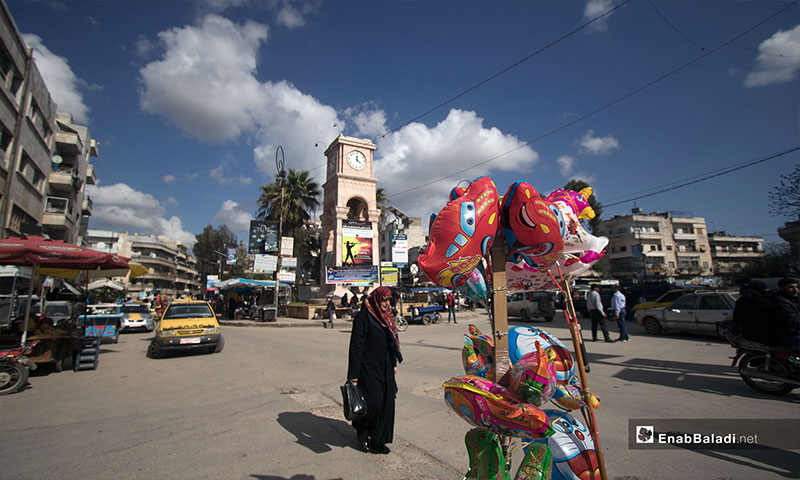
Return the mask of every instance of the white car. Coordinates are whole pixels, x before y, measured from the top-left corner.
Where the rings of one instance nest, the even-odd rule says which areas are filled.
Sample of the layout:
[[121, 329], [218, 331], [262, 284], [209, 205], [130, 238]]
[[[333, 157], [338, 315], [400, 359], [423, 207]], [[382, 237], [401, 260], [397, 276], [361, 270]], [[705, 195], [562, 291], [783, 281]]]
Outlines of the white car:
[[706, 334], [718, 334], [717, 327], [718, 323], [731, 320], [736, 300], [728, 293], [707, 292], [686, 293], [666, 307], [638, 310], [634, 315], [635, 322], [642, 325], [649, 334], [657, 335], [665, 331], [671, 331], [692, 332]]
[[151, 313], [146, 304], [138, 303], [127, 303], [120, 306], [120, 314], [122, 314], [121, 331], [127, 331], [141, 329], [151, 333], [155, 328], [155, 322]]

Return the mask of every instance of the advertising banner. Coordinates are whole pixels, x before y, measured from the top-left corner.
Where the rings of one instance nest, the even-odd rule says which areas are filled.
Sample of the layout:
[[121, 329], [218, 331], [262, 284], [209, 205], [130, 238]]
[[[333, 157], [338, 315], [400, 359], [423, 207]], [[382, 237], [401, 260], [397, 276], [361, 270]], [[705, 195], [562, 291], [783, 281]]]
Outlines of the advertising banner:
[[264, 220], [251, 220], [250, 225], [248, 249], [250, 254], [276, 253], [278, 249], [277, 234], [278, 236], [278, 227], [277, 222]]
[[399, 281], [399, 275], [398, 273], [399, 269], [394, 267], [381, 267], [381, 284], [384, 286], [397, 286]]
[[273, 255], [261, 254], [256, 254], [254, 261], [254, 273], [274, 273], [277, 267], [277, 256]]
[[281, 237], [281, 248], [280, 253], [281, 257], [292, 257], [293, 253], [294, 239], [293, 237]]
[[226, 264], [230, 265], [235, 264], [236, 264], [236, 247], [227, 247]]
[[287, 283], [294, 284], [295, 282], [296, 276], [295, 271], [280, 270], [279, 275], [279, 281], [282, 283]]
[[287, 268], [297, 268], [297, 258], [295, 257], [285, 257], [281, 259], [281, 266]]
[[218, 275], [207, 275], [206, 288], [213, 288], [219, 283], [219, 279]]
[[326, 284], [348, 283], [355, 284], [373, 284], [378, 282], [378, 266], [370, 265], [369, 266], [343, 267], [326, 267]]
[[392, 234], [392, 261], [395, 266], [405, 266], [408, 262], [408, 243], [407, 234]]
[[371, 222], [367, 222], [344, 220], [342, 228], [342, 265], [372, 265], [373, 238], [372, 227]]

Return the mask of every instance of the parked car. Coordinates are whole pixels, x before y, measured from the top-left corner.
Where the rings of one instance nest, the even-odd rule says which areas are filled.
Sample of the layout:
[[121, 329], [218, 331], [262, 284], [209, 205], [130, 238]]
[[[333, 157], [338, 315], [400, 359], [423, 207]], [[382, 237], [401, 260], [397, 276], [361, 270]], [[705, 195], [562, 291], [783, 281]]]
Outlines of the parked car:
[[669, 306], [673, 302], [681, 297], [685, 294], [697, 290], [693, 289], [674, 289], [668, 291], [653, 301], [648, 302], [644, 302], [637, 304], [630, 309], [631, 314], [634, 314], [638, 311]]
[[732, 320], [733, 311], [735, 304], [735, 300], [730, 294], [714, 292], [697, 292], [685, 294], [666, 307], [639, 310], [634, 316], [635, 321], [644, 327], [647, 332], [655, 335], [668, 331], [674, 331], [691, 332], [707, 334], [717, 334], [717, 323]]
[[133, 302], [120, 305], [120, 313], [122, 314], [121, 331], [128, 331], [138, 329], [144, 330], [151, 333], [155, 328], [155, 322], [150, 310], [146, 304]]
[[223, 351], [224, 341], [217, 318], [208, 302], [200, 300], [188, 300], [175, 300], [168, 305], [160, 320], [154, 336], [148, 348], [147, 355], [151, 358], [159, 358], [165, 351], [184, 350], [205, 350], [209, 353], [217, 353]]
[[529, 322], [534, 317], [540, 317], [549, 322], [553, 321], [555, 314], [555, 304], [553, 299], [550, 294], [544, 291], [526, 291], [512, 293], [508, 296], [507, 305], [507, 311], [509, 316], [519, 316], [523, 322]]

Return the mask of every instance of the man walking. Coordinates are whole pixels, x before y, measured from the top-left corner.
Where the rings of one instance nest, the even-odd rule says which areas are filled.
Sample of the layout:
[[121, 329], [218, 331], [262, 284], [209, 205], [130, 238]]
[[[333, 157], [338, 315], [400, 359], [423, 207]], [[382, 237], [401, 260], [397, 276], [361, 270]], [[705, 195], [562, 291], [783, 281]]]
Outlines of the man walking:
[[449, 324], [452, 316], [453, 323], [456, 324], [455, 303], [455, 298], [452, 292], [449, 292], [446, 297], [446, 303], [448, 310], [448, 324]]
[[334, 321], [336, 318], [335, 309], [336, 311], [335, 303], [334, 303], [332, 295], [328, 295], [327, 312], [329, 320], [329, 324], [330, 328], [334, 328]]
[[616, 341], [626, 342], [630, 341], [626, 327], [625, 319], [626, 317], [626, 298], [620, 291], [618, 285], [613, 285], [613, 295], [611, 301], [611, 307], [617, 323], [620, 336]]
[[610, 337], [605, 324], [606, 315], [604, 311], [601, 298], [599, 293], [600, 285], [593, 285], [592, 288], [587, 297], [587, 307], [591, 321], [592, 337], [592, 341], [597, 341], [597, 330], [599, 325], [602, 330], [605, 342], [613, 343], [613, 341]]

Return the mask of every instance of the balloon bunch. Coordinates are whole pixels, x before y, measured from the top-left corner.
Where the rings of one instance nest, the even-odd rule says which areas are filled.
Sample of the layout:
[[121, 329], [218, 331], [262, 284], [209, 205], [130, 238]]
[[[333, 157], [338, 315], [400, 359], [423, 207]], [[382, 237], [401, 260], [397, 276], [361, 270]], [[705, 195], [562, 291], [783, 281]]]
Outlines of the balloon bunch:
[[[509, 330], [509, 356], [512, 364], [508, 374], [510, 378], [508, 389], [494, 382], [494, 363], [492, 358], [493, 340], [471, 324], [465, 337], [462, 355], [466, 375], [455, 376], [443, 384], [445, 403], [461, 418], [477, 428], [468, 432], [465, 441], [471, 458], [470, 470], [464, 478], [508, 478], [508, 472], [503, 470], [505, 463], [498, 435], [520, 438], [536, 442], [525, 444], [526, 454], [516, 478], [546, 479], [552, 478], [592, 478], [598, 467], [592, 436], [584, 423], [564, 411], [584, 408], [583, 392], [574, 370], [575, 363], [570, 353], [558, 339], [547, 332], [538, 328], [516, 327]], [[563, 410], [541, 409], [550, 400]], [[590, 407], [596, 409], [601, 405], [596, 396], [591, 396]], [[489, 470], [495, 470], [493, 476], [481, 476]], [[528, 476], [520, 477], [522, 471]]]
[[593, 191], [588, 187], [579, 192], [559, 189], [544, 198], [529, 183], [518, 181], [510, 186], [501, 200], [494, 182], [487, 176], [475, 178], [467, 187], [456, 187], [450, 192], [448, 204], [436, 215], [431, 215], [429, 247], [418, 258], [418, 265], [432, 281], [444, 287], [457, 289], [473, 302], [488, 305], [490, 279], [487, 275], [488, 254], [497, 233], [502, 232], [505, 240], [507, 283], [508, 290], [537, 290], [557, 287], [553, 279], [557, 275], [569, 278], [577, 276], [586, 271], [603, 256], [608, 238], [590, 235], [579, 221], [596, 216], [587, 199]]

